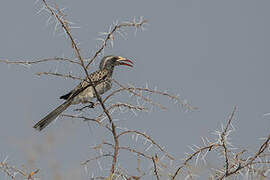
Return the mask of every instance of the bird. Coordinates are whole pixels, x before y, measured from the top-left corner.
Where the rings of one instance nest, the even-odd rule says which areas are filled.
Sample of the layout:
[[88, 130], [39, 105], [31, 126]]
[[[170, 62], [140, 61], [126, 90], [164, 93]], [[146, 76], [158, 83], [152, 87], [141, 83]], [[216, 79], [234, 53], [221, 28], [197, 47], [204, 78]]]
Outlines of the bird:
[[[65, 100], [61, 105], [56, 108], [47, 115], [33, 126], [36, 130], [41, 131], [46, 127], [71, 105], [91, 103], [92, 99], [97, 98], [93, 88], [89, 82], [87, 77], [79, 83], [75, 88], [68, 93], [59, 98]], [[119, 56], [110, 55], [103, 57], [99, 65], [99, 70], [98, 70], [90, 74], [89, 73], [89, 77], [96, 90], [99, 95], [101, 95], [111, 89], [112, 85], [112, 78], [114, 67], [122, 65], [132, 67], [134, 63], [130, 60], [126, 58]]]

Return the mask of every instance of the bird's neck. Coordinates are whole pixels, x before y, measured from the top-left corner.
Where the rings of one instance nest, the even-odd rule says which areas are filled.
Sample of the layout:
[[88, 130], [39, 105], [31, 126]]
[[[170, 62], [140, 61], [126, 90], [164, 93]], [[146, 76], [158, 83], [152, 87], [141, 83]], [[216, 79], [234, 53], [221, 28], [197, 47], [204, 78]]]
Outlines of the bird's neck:
[[111, 77], [113, 73], [114, 69], [114, 67], [110, 68], [104, 68], [107, 70], [109, 77]]

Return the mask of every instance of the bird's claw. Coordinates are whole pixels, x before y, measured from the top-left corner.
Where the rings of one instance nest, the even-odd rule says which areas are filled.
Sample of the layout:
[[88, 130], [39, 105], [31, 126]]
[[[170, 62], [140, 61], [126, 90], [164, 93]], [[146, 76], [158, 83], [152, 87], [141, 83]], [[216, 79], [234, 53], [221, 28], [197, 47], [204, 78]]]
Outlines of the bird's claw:
[[95, 107], [95, 103], [94, 103], [90, 101], [91, 102], [87, 102], [90, 104], [81, 108], [76, 109], [73, 111], [81, 111], [86, 108], [94, 108]]

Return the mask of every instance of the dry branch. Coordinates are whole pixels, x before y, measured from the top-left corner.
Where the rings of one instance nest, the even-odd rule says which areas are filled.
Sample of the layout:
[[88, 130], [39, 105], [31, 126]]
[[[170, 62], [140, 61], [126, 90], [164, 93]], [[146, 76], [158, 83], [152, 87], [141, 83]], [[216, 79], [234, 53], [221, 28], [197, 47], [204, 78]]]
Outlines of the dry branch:
[[0, 58], [0, 62], [8, 64], [15, 64], [20, 65], [18, 64], [26, 65], [30, 65], [37, 64], [45, 62], [58, 61], [69, 62], [75, 64], [81, 64], [73, 60], [66, 58], [62, 58], [56, 57], [54, 58], [50, 58], [35, 60], [13, 60], [13, 61], [6, 59], [5, 60], [1, 59]]
[[36, 72], [38, 73], [34, 73], [39, 76], [44, 75], [50, 75], [59, 77], [68, 78], [72, 79], [77, 80], [83, 81], [84, 79], [77, 77], [74, 76], [70, 74], [63, 74], [59, 73], [45, 72]]
[[6, 161], [5, 159], [4, 161], [0, 162], [0, 170], [2, 171], [9, 177], [13, 180], [17, 179], [17, 177], [20, 178], [24, 178], [28, 180], [34, 180], [34, 176], [39, 172], [39, 169], [32, 171], [29, 173], [28, 173], [23, 170], [19, 169], [14, 166], [10, 166]]

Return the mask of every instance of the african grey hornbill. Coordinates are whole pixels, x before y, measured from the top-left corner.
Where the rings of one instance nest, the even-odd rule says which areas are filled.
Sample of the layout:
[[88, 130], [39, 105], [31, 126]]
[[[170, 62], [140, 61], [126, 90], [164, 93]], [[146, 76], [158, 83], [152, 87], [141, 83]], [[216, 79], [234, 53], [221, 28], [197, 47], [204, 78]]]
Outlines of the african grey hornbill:
[[[66, 101], [33, 126], [35, 127], [34, 128], [40, 131], [43, 129], [55, 119], [65, 110], [72, 104], [87, 103], [91, 103], [91, 100], [96, 97], [96, 95], [93, 88], [89, 83], [88, 78], [84, 79], [79, 85], [67, 94], [60, 97], [60, 99], [62, 99], [66, 100]], [[132, 67], [133, 62], [130, 60], [119, 56], [115, 56], [109, 55], [111, 56], [105, 56], [101, 61], [99, 66], [99, 70], [94, 72], [89, 75], [89, 77], [94, 85], [99, 95], [100, 95], [111, 89], [112, 84], [111, 79], [113, 73], [114, 67], [120, 65], [124, 65]]]

